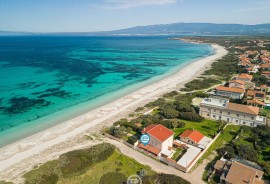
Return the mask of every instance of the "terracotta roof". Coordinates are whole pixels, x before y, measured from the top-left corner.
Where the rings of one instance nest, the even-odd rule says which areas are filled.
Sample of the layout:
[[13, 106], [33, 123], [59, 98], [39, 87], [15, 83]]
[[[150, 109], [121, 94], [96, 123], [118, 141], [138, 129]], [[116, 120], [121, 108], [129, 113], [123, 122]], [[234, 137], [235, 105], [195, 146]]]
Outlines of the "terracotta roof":
[[234, 88], [222, 86], [218, 86], [217, 88], [216, 86], [216, 90], [223, 91], [225, 91], [237, 93], [243, 93], [246, 91], [244, 89], [238, 88]]
[[258, 115], [259, 111], [259, 109], [260, 108], [251, 106], [239, 104], [229, 102], [227, 105], [227, 109], [234, 111], [236, 111], [240, 112], [254, 115]]
[[244, 85], [246, 83], [244, 81], [238, 80], [232, 80], [228, 82], [231, 83], [238, 83]]
[[255, 91], [253, 90], [248, 90], [247, 92], [247, 96], [254, 96], [255, 95]]
[[260, 64], [260, 68], [270, 68], [270, 64], [268, 63], [266, 64]]
[[138, 146], [138, 147], [143, 149], [147, 151], [156, 155], [158, 155], [160, 152], [160, 150], [156, 148], [149, 145], [144, 146], [141, 142]]
[[190, 139], [196, 143], [198, 143], [204, 136], [204, 135], [196, 130], [187, 130], [183, 132], [179, 137], [184, 138], [188, 137]]
[[142, 131], [143, 134], [148, 132], [150, 130], [156, 126], [158, 125], [156, 124], [152, 124], [148, 126]]
[[270, 73], [270, 71], [264, 71], [263, 70], [262, 75], [269, 75]]
[[245, 73], [240, 74], [237, 78], [246, 79], [252, 80], [253, 78], [253, 76]]
[[267, 85], [263, 84], [265, 85], [260, 85], [260, 88], [267, 88]]
[[174, 132], [160, 124], [156, 125], [149, 125], [148, 128], [147, 126], [143, 132], [148, 134], [154, 137], [158, 140], [162, 142], [163, 142], [173, 135], [174, 135]]
[[247, 100], [247, 104], [254, 104], [265, 105], [265, 103], [260, 101], [256, 99], [252, 99], [254, 100]]
[[260, 178], [263, 174], [263, 171], [261, 171], [257, 169], [247, 166], [238, 162], [234, 162], [232, 163], [227, 175], [226, 176], [226, 181], [233, 184], [241, 184], [254, 183], [254, 180], [258, 180], [255, 182], [261, 181], [256, 179], [256, 175], [258, 175]]

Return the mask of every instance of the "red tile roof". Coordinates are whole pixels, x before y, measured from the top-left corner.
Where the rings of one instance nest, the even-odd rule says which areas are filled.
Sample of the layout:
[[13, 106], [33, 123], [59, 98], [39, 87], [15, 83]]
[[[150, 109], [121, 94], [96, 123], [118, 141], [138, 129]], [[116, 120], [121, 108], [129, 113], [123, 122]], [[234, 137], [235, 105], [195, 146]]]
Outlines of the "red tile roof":
[[198, 143], [204, 136], [204, 135], [196, 130], [186, 130], [186, 131], [182, 133], [179, 137], [183, 138], [187, 138], [187, 137], [196, 143]]
[[147, 151], [156, 155], [158, 155], [160, 152], [160, 150], [156, 148], [149, 145], [144, 146], [141, 142], [138, 146], [138, 147], [143, 149]]
[[238, 83], [244, 85], [246, 83], [244, 81], [238, 80], [232, 80], [228, 82], [231, 83]]
[[259, 111], [259, 109], [260, 108], [251, 106], [239, 104], [229, 102], [227, 105], [227, 109], [230, 110], [238, 112], [241, 112], [254, 115], [258, 115]]
[[252, 99], [254, 100], [247, 100], [247, 104], [254, 104], [263, 105], [264, 107], [265, 103], [260, 101], [256, 99]]
[[174, 135], [174, 132], [160, 124], [156, 125], [154, 125], [152, 124], [145, 128], [145, 130], [143, 132], [148, 134], [152, 136], [161, 142], [163, 142], [169, 138]]
[[247, 92], [247, 96], [254, 96], [255, 95], [255, 91], [253, 90], [248, 90]]
[[246, 91], [244, 89], [240, 88], [234, 88], [222, 86], [218, 86], [217, 88], [216, 86], [216, 90], [221, 91], [225, 91], [237, 93], [243, 93]]
[[237, 78], [246, 79], [252, 80], [253, 78], [253, 76], [245, 73], [240, 74]]

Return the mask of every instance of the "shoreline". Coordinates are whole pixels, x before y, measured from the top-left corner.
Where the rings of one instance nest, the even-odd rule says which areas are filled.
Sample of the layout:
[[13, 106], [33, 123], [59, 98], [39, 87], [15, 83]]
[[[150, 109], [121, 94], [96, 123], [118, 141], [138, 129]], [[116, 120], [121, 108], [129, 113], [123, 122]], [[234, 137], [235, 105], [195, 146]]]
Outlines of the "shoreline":
[[57, 125], [43, 131], [0, 148], [0, 178], [8, 180], [16, 180], [19, 184], [21, 180], [17, 178], [25, 172], [32, 169], [36, 165], [58, 157], [62, 153], [69, 151], [75, 148], [80, 148], [84, 146], [89, 146], [91, 141], [85, 141], [84, 135], [91, 133], [96, 133], [104, 127], [109, 127], [116, 121], [127, 116], [127, 115], [138, 107], [142, 106], [156, 99], [166, 93], [175, 90], [179, 90], [184, 84], [197, 77], [210, 67], [213, 62], [227, 54], [225, 48], [215, 44], [211, 44], [215, 51], [213, 55], [195, 61], [185, 66], [176, 73], [144, 87], [116, 100], [96, 109]]

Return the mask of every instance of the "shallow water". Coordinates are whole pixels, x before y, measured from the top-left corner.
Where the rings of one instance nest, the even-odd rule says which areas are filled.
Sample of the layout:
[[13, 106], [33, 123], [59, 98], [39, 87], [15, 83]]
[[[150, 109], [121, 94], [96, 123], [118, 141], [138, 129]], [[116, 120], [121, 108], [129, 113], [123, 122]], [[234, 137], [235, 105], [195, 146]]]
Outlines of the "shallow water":
[[[209, 45], [205, 45], [185, 43], [178, 40], [167, 40], [166, 37], [54, 37], [34, 36], [32, 37], [0, 37], [0, 136], [17, 127], [26, 128], [23, 125], [33, 121], [45, 117], [49, 117], [53, 120], [55, 112], [68, 109], [83, 102], [89, 101], [93, 101], [95, 107], [105, 103], [109, 100], [113, 100], [117, 95], [107, 98], [113, 93], [120, 93], [132, 86], [131, 92], [155, 77], [170, 73], [199, 58], [208, 56], [213, 53], [213, 49]], [[104, 100], [95, 101], [93, 100], [103, 95], [108, 95]], [[41, 124], [41, 121], [34, 121]], [[63, 112], [62, 116], [67, 116]]]

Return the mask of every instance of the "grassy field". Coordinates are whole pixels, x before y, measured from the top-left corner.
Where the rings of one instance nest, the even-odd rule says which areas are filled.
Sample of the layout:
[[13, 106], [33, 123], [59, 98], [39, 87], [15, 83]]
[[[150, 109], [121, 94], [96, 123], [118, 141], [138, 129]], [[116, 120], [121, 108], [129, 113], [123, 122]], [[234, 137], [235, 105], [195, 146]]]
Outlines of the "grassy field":
[[209, 148], [199, 160], [197, 163], [198, 164], [202, 163], [203, 160], [208, 158], [210, 155], [214, 154], [216, 150], [220, 149], [222, 147], [226, 144], [230, 143], [237, 135], [240, 129], [240, 126], [234, 125], [228, 125], [222, 132], [212, 145]]
[[184, 122], [185, 122], [185, 126], [182, 128], [175, 128], [175, 130], [173, 130], [175, 133], [175, 137], [177, 137], [183, 132], [188, 129], [192, 129], [196, 130], [200, 132], [206, 136], [210, 137], [211, 138], [215, 136], [218, 130], [219, 125], [217, 121], [214, 121], [206, 119], [202, 122], [193, 122], [184, 120], [180, 120]]
[[[57, 182], [60, 184], [74, 184], [99, 183], [102, 177], [103, 177], [110, 174], [108, 173], [115, 173], [114, 175], [119, 177], [120, 176], [126, 176], [122, 179], [126, 181], [127, 177], [131, 175], [135, 174], [142, 169], [144, 170], [146, 175], [151, 176], [157, 174], [153, 171], [152, 171], [150, 167], [142, 165], [133, 159], [130, 158], [122, 154], [118, 151], [116, 150], [111, 157], [104, 161], [97, 164], [96, 164], [92, 167], [85, 173], [79, 176], [77, 176], [70, 178], [65, 179], [61, 179]], [[112, 177], [111, 180], [112, 183], [113, 178]]]

